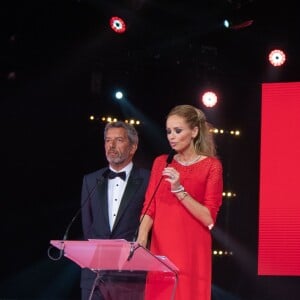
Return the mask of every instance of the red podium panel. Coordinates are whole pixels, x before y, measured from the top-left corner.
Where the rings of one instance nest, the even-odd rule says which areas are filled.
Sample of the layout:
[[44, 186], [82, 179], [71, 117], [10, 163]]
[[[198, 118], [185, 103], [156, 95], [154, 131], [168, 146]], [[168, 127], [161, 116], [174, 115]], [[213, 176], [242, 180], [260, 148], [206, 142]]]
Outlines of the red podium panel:
[[[178, 269], [167, 257], [154, 255], [148, 250], [135, 242], [131, 242], [121, 239], [108, 240], [102, 239], [96, 239], [92, 240], [83, 241], [61, 240], [51, 240], [49, 243], [63, 252], [64, 256], [75, 262], [77, 264], [82, 268], [88, 268], [98, 274], [102, 271], [119, 271], [121, 275], [123, 271], [132, 271], [130, 272], [141, 271], [148, 272], [147, 286], [159, 284], [157, 278], [159, 278], [160, 283], [165, 281], [164, 289], [170, 294], [170, 299], [174, 298], [177, 285], [177, 275]], [[150, 300], [160, 300], [158, 298]]]

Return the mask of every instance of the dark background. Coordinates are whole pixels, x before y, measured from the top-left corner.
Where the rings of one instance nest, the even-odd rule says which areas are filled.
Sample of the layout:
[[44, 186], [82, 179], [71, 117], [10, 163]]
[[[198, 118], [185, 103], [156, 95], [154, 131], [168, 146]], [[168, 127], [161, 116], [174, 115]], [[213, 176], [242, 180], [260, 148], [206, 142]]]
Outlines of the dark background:
[[[140, 134], [140, 146], [135, 160], [137, 164], [150, 168], [155, 156], [169, 151], [165, 136], [164, 121], [167, 113], [173, 105], [186, 103], [198, 106], [206, 112], [208, 120], [218, 128], [240, 130], [241, 136], [215, 135], [219, 154], [224, 166], [224, 190], [236, 192], [236, 198], [224, 199], [217, 226], [214, 230], [214, 248], [231, 251], [233, 255], [213, 256], [213, 299], [286, 300], [299, 299], [300, 286], [299, 277], [257, 276], [257, 252], [259, 193], [260, 104], [262, 82], [299, 81], [299, 20], [295, 3], [289, 0], [277, 5], [272, 1], [238, 1], [230, 0], [191, 1], [141, 0], [121, 1], [71, 0], [19, 1], [1, 1], [0, 15], [1, 35], [0, 43], [1, 149], [2, 170], [1, 251], [0, 299], [47, 299], [52, 300], [79, 299], [79, 267], [65, 258], [53, 262], [46, 253], [51, 239], [61, 239], [69, 223], [79, 207], [81, 183], [84, 174], [106, 165], [103, 150], [103, 124], [99, 118], [110, 114], [122, 119], [134, 117], [143, 122], [137, 128]], [[286, 64], [281, 68], [272, 68], [267, 61], [268, 52], [274, 47], [284, 49], [288, 55]], [[198, 97], [207, 87], [216, 89], [219, 93], [218, 105], [212, 109], [204, 108]], [[128, 31], [121, 36], [110, 30], [108, 20], [113, 13], [129, 20]], [[235, 16], [239, 25], [244, 20], [254, 20], [251, 26], [239, 29], [226, 29], [220, 24], [224, 16]], [[80, 238], [80, 218], [77, 218], [70, 229], [69, 239]], [[126, 96], [125, 102], [118, 102], [113, 97], [114, 88], [122, 88]], [[278, 137], [279, 146], [284, 145], [284, 137]], [[97, 120], [89, 121], [90, 114], [96, 115]]]

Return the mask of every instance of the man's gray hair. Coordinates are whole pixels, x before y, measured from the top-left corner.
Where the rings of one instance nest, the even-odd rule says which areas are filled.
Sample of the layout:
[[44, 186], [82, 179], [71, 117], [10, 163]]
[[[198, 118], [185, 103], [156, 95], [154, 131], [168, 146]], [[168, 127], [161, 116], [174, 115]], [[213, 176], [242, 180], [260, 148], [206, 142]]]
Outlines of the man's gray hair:
[[139, 138], [138, 139], [138, 134], [134, 126], [128, 123], [121, 121], [118, 121], [114, 122], [110, 122], [106, 124], [104, 131], [104, 139], [106, 136], [106, 132], [107, 134], [108, 129], [113, 128], [123, 128], [126, 130], [130, 144], [138, 144]]

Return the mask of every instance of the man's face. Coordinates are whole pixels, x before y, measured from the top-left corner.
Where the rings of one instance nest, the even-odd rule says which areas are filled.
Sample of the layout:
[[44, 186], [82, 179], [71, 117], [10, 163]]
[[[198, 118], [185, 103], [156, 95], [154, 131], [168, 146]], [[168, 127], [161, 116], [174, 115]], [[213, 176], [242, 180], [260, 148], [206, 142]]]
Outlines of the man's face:
[[106, 157], [111, 166], [117, 169], [121, 169], [125, 166], [131, 161], [134, 154], [137, 148], [137, 145], [131, 145], [128, 138], [125, 128], [111, 128], [107, 130], [105, 138], [105, 149]]

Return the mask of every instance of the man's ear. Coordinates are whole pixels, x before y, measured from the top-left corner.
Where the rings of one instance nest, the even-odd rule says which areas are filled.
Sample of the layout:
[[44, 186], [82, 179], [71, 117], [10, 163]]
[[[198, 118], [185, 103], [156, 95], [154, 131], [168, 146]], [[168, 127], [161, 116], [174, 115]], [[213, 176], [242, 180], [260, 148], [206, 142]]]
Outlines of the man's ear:
[[130, 154], [133, 155], [134, 155], [137, 149], [137, 144], [133, 144], [131, 145]]

